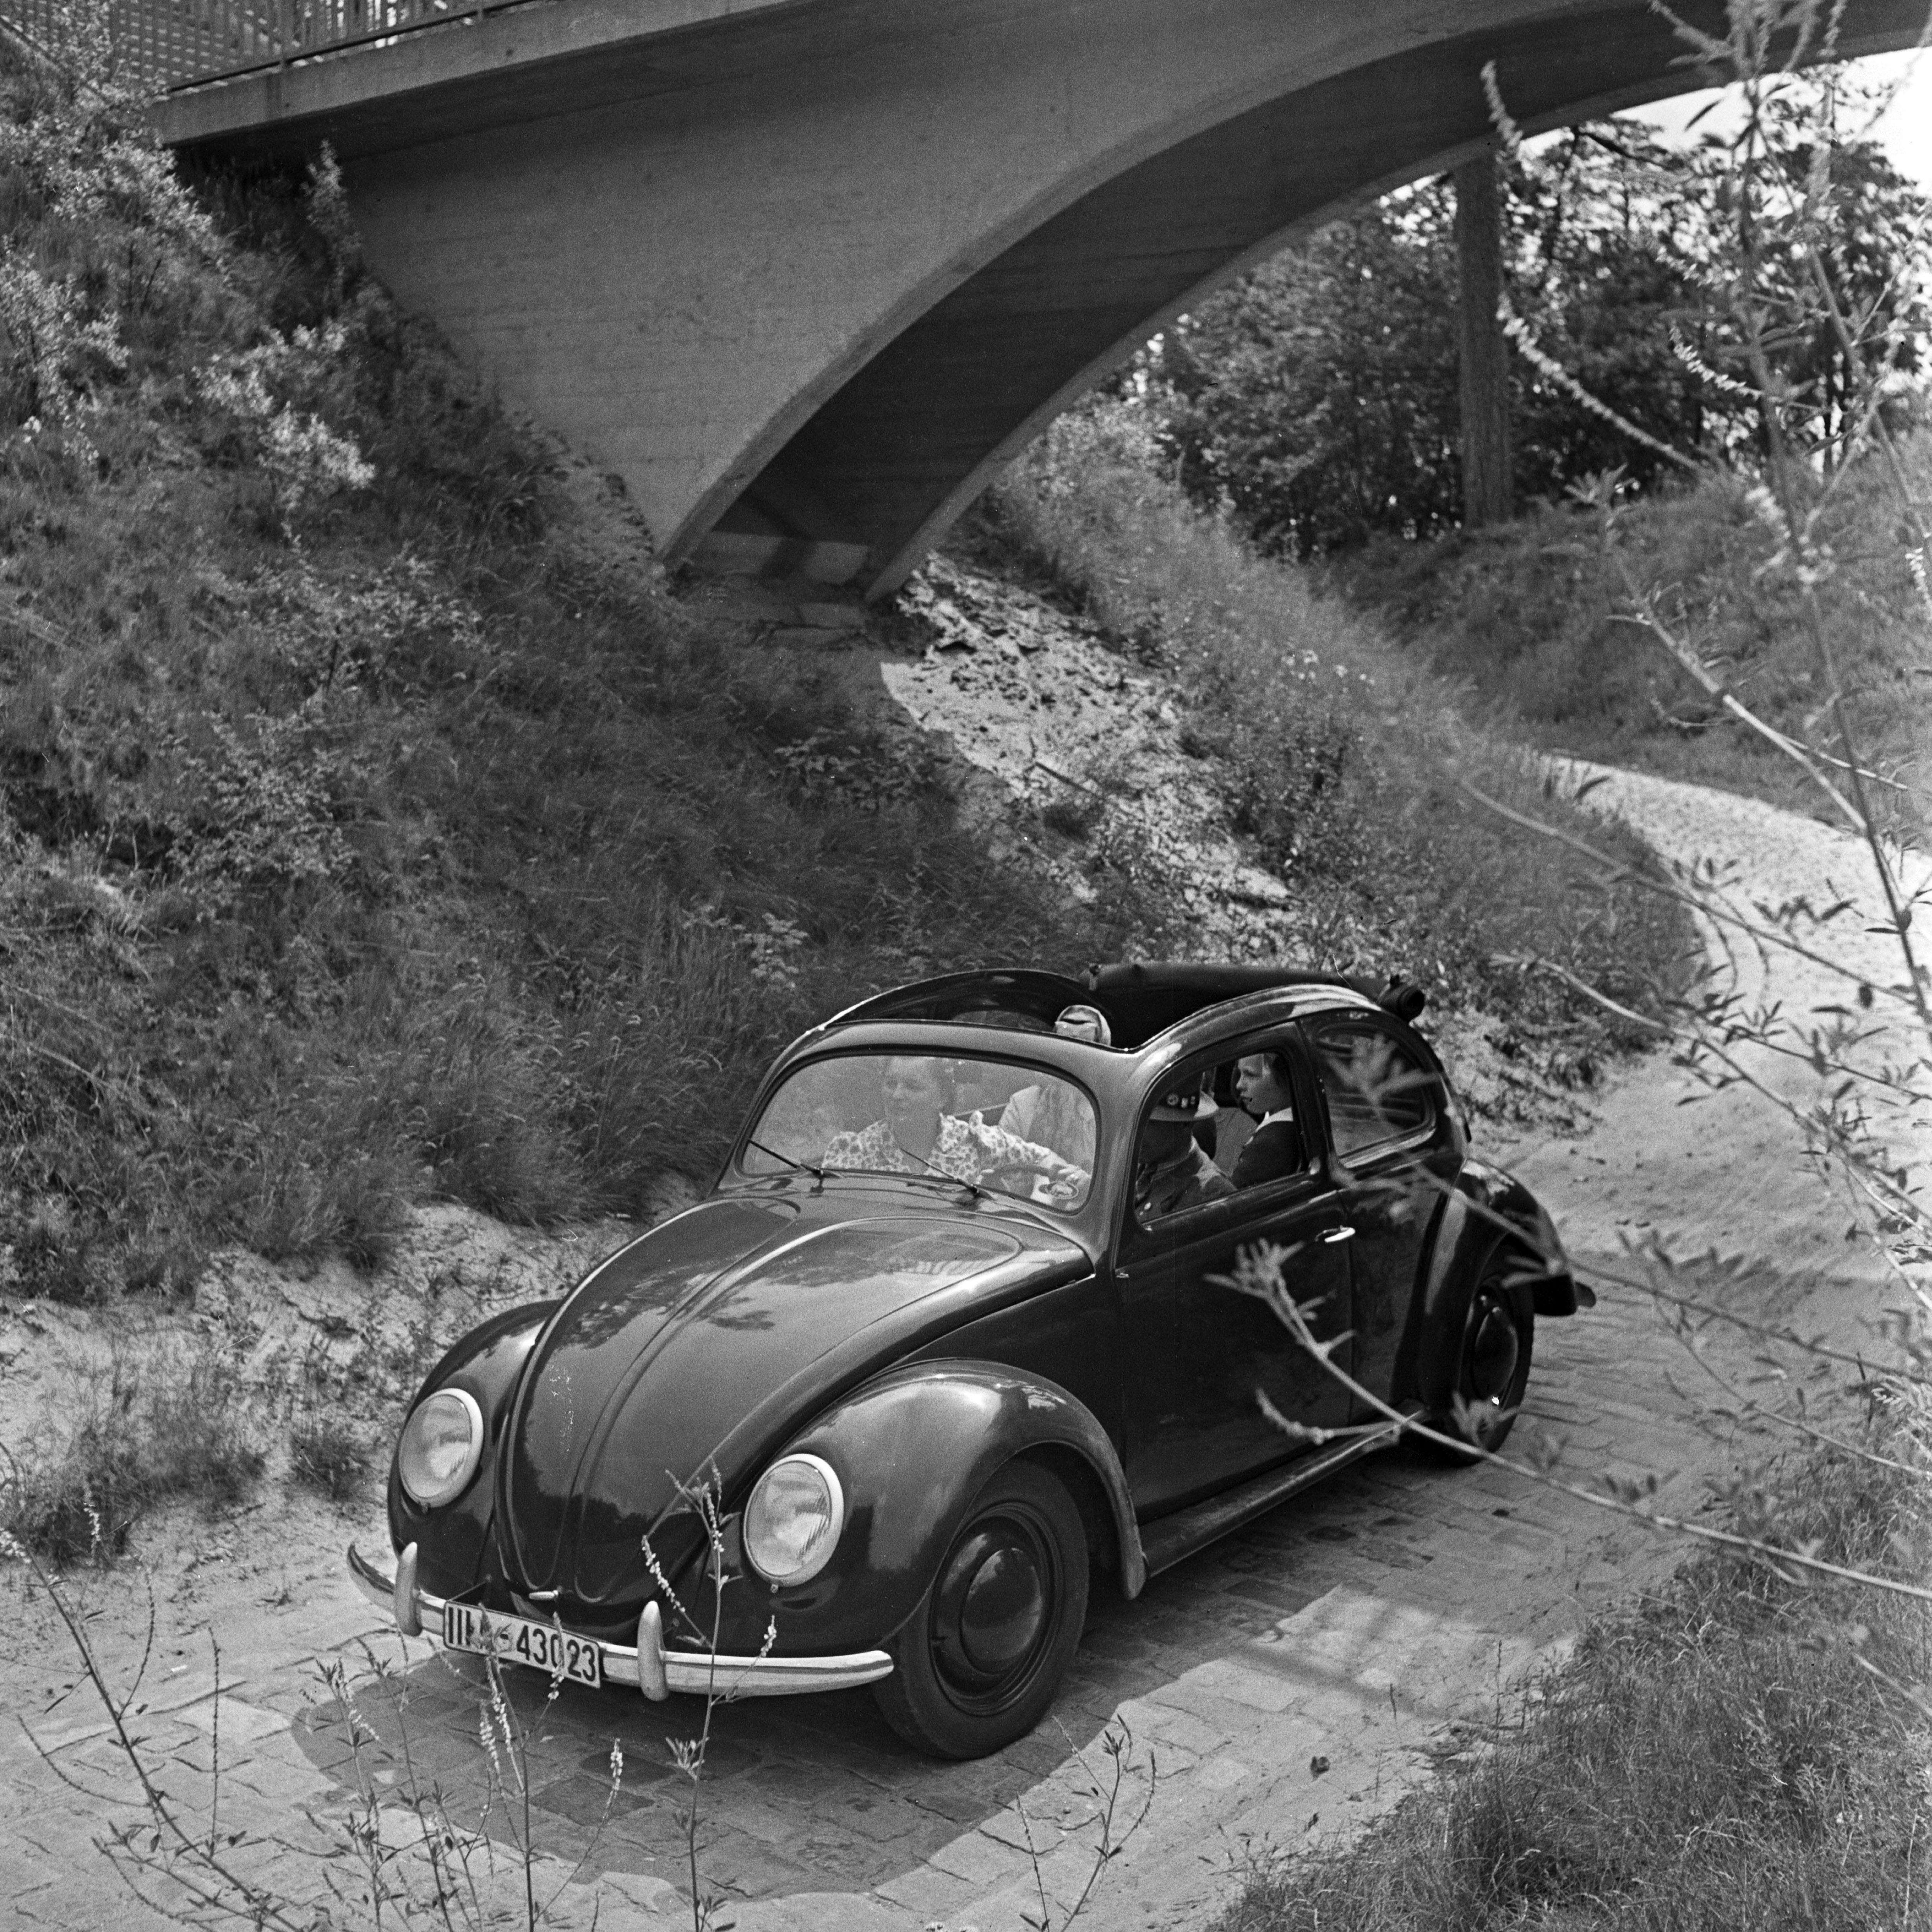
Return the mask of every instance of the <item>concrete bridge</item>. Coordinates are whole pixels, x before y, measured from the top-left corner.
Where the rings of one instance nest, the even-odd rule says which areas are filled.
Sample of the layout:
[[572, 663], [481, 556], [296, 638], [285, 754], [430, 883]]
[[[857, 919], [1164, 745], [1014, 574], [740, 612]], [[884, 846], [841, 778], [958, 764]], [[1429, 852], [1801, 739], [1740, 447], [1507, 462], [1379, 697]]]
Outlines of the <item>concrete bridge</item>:
[[[987, 481], [1045, 422], [1208, 290], [1350, 204], [1456, 163], [1487, 135], [1480, 70], [1492, 59], [1516, 119], [1532, 130], [1707, 83], [1666, 21], [1640, 0], [537, 0], [450, 10], [442, 0], [117, 0], [146, 21], [164, 138], [190, 153], [274, 163], [334, 144], [373, 265], [405, 305], [430, 316], [503, 395], [626, 478], [668, 558], [785, 566], [889, 592]], [[1925, 20], [1924, 0], [1849, 0], [1839, 49], [1850, 55], [1910, 45]], [[1721, 12], [1700, 0], [1687, 10], [1720, 31]], [[47, 0], [0, 0], [2, 16]]]

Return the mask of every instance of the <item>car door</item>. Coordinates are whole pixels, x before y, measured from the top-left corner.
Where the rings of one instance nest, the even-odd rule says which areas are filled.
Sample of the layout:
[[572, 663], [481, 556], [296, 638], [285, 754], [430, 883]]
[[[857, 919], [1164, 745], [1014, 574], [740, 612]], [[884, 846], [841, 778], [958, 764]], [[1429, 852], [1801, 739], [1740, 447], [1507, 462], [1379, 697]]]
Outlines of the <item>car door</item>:
[[[1286, 1418], [1310, 1427], [1344, 1426], [1349, 1418], [1348, 1392], [1312, 1358], [1265, 1304], [1213, 1279], [1233, 1274], [1240, 1250], [1264, 1241], [1292, 1250], [1283, 1268], [1288, 1288], [1298, 1303], [1318, 1303], [1311, 1319], [1318, 1338], [1344, 1336], [1350, 1324], [1350, 1277], [1340, 1192], [1312, 1160], [1299, 1174], [1142, 1224], [1128, 1201], [1118, 1232], [1114, 1276], [1129, 1342], [1126, 1472], [1138, 1511], [1144, 1517], [1186, 1504], [1306, 1449], [1266, 1417], [1258, 1400], [1264, 1394]], [[1313, 1104], [1312, 1082], [1299, 1063], [1295, 1074], [1300, 1106]], [[1345, 1340], [1335, 1360], [1347, 1367], [1349, 1346]], [[1211, 1071], [1211, 1064], [1187, 1070], [1192, 1077]]]
[[[1354, 1376], [1373, 1394], [1388, 1398], [1429, 1236], [1453, 1177], [1454, 1159], [1446, 1131], [1448, 1096], [1439, 1074], [1402, 1040], [1394, 1028], [1371, 1016], [1350, 1015], [1310, 1023], [1306, 1034], [1321, 1090], [1342, 1214], [1354, 1233], [1348, 1244], [1352, 1267]], [[1358, 1400], [1356, 1421], [1371, 1420], [1377, 1412]]]

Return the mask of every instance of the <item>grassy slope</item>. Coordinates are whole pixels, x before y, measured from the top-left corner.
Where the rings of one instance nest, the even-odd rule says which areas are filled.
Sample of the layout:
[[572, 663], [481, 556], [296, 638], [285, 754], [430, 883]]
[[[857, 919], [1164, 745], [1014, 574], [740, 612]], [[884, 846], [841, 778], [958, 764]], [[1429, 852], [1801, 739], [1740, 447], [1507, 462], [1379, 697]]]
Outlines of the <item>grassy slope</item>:
[[[338, 208], [286, 186], [212, 185], [212, 226], [137, 145], [28, 74], [0, 76], [0, 228], [14, 251], [0, 306], [11, 356], [0, 478], [0, 1237], [26, 1288], [75, 1298], [184, 1286], [208, 1243], [238, 1239], [273, 1257], [328, 1250], [379, 1258], [409, 1200], [440, 1192], [516, 1219], [638, 1207], [661, 1168], [702, 1172], [768, 1054], [824, 1010], [926, 967], [1018, 956], [1073, 964], [1111, 950], [1118, 934], [988, 863], [925, 772], [883, 757], [811, 672], [700, 626], [667, 594], [609, 493], [574, 488], [556, 453], [515, 426], [361, 274]], [[349, 439], [374, 467], [367, 488], [333, 487], [353, 472]]]
[[[1719, 710], [1646, 634], [1618, 619], [1624, 586], [1605, 561], [1593, 518], [1570, 508], [1544, 508], [1497, 532], [1378, 548], [1338, 573], [1352, 597], [1387, 615], [1412, 648], [1444, 676], [1464, 682], [1535, 742], [1814, 809], [1816, 795], [1787, 759]], [[1621, 526], [1632, 567], [1737, 695], [1781, 730], [1838, 754], [1789, 572], [1762, 570], [1777, 546], [1737, 478], [1722, 476], [1631, 508]], [[1838, 569], [1822, 589], [1822, 607], [1850, 697], [1862, 755], [1869, 764], [1916, 788], [1920, 820], [1932, 785], [1932, 680], [1924, 671], [1923, 608], [1904, 564], [1906, 542], [1890, 490], [1874, 463], [1847, 473], [1826, 506], [1819, 531], [1835, 553]], [[1904, 452], [1918, 498], [1932, 494], [1932, 432], [1921, 431]]]
[[976, 536], [981, 551], [1097, 618], [1127, 647], [1174, 669], [1190, 700], [1197, 742], [1228, 758], [1234, 772], [1234, 821], [1284, 878], [1321, 904], [1330, 957], [1395, 964], [1449, 1001], [1495, 1013], [1557, 1070], [1586, 1078], [1604, 1049], [1634, 1043], [1549, 980], [1500, 962], [1534, 955], [1558, 962], [1621, 999], [1642, 1006], [1674, 978], [1691, 937], [1672, 906], [1627, 883], [1606, 888], [1559, 844], [1514, 825], [1479, 802], [1465, 786], [1594, 843], [1618, 864], [1640, 869], [1652, 862], [1640, 842], [1551, 796], [1534, 758], [1463, 721], [1451, 686], [1400, 648], [1382, 626], [1315, 587], [1306, 572], [1254, 555], [1226, 524], [1202, 517], [1158, 472], [1135, 411], [1104, 404], [1065, 417], [993, 491]]
[[[663, 1169], [702, 1174], [768, 1054], [808, 1021], [872, 985], [981, 959], [1076, 963], [1115, 950], [1160, 910], [1112, 891], [1084, 912], [986, 856], [928, 766], [888, 749], [800, 660], [760, 652], [668, 594], [618, 496], [512, 422], [362, 274], [346, 210], [325, 184], [207, 182], [194, 200], [110, 114], [20, 70], [0, 76], [1, 373], [0, 597], [0, 1243], [26, 1290], [82, 1299], [184, 1286], [211, 1243], [380, 1259], [410, 1201], [438, 1193], [524, 1220], [644, 1206]], [[1534, 946], [1630, 992], [1667, 968], [1680, 934], [1639, 895], [1582, 892], [1552, 849], [1503, 828], [1456, 792], [1443, 754], [1520, 799], [1536, 791], [1522, 766], [1439, 721], [1441, 694], [1296, 578], [1253, 562], [1132, 467], [1102, 465], [1026, 540], [1123, 632], [1155, 637], [1192, 685], [1203, 737], [1238, 754], [1237, 820], [1319, 908], [1336, 961], [1390, 960], [1468, 1001], [1505, 1006], [1587, 1073], [1602, 1036], [1493, 958]], [[1345, 680], [1279, 649], [1284, 627], [1355, 667]]]

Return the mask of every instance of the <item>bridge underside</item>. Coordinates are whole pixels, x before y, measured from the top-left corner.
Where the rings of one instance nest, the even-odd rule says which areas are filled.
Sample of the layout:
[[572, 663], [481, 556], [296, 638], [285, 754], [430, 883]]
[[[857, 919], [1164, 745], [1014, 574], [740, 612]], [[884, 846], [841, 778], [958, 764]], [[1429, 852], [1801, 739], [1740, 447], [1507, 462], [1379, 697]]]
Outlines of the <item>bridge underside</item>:
[[[532, 8], [408, 50], [370, 50], [248, 85], [178, 94], [160, 110], [164, 136], [202, 152], [275, 159], [335, 142], [372, 261], [405, 303], [430, 314], [508, 398], [624, 476], [668, 556], [802, 567], [883, 593], [896, 586], [998, 468], [1049, 418], [1190, 302], [1292, 236], [1368, 196], [1451, 164], [1488, 133], [1480, 70], [1493, 60], [1516, 119], [1532, 129], [1706, 83], [1666, 23], [1639, 0], [1360, 2], [1345, 13], [1326, 0], [800, 0], [705, 10], [611, 4], [600, 40], [596, 5]], [[1840, 44], [1847, 53], [1911, 44], [1924, 20], [1922, 0], [1852, 0]], [[568, 14], [574, 42], [541, 31], [545, 14]]]

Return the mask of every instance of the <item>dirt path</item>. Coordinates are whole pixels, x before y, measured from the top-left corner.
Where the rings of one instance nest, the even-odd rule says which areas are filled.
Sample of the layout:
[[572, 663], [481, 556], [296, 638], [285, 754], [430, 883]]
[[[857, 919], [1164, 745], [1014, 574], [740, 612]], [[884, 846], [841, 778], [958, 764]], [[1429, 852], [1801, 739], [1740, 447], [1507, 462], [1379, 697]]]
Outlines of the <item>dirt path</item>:
[[[1152, 1807], [1082, 1919], [1100, 1928], [1195, 1925], [1262, 1846], [1290, 1850], [1352, 1830], [1508, 1710], [1512, 1681], [1561, 1650], [1592, 1610], [1669, 1568], [1670, 1546], [1581, 1502], [1492, 1470], [1447, 1472], [1406, 1450], [1358, 1469], [1161, 1578], [1136, 1603], [1102, 1602], [1054, 1717], [1032, 1737], [984, 1763], [940, 1766], [907, 1754], [860, 1694], [736, 1706], [722, 1713], [706, 1787], [701, 1862], [743, 1932], [898, 1928], [1015, 1932], [1046, 1897], [1058, 1923], [1090, 1870], [1103, 1735], [1131, 1726], [1130, 1800], [1158, 1762]], [[403, 1751], [459, 1813], [479, 1809], [490, 1783], [473, 1675], [384, 1630], [341, 1574], [341, 1545], [382, 1539], [379, 1509], [338, 1512], [276, 1491], [219, 1523], [173, 1522], [142, 1544], [154, 1580], [159, 1635], [138, 1721], [171, 1791], [197, 1802], [220, 1748], [223, 1832], [288, 1894], [313, 1899], [340, 1882], [336, 1924], [369, 1923], [340, 1820], [353, 1773], [348, 1713], [317, 1680], [316, 1659], [340, 1657], [364, 1678], [353, 1699], [365, 1765], [394, 1784]], [[1850, 1320], [1874, 1304], [1873, 1257], [1843, 1238], [1846, 1215], [1792, 1166], [1790, 1130], [1764, 1101], [1739, 1088], [1684, 1106], [1688, 1076], [1660, 1058], [1629, 1070], [1594, 1101], [1581, 1131], [1539, 1130], [1496, 1149], [1534, 1182], [1581, 1255], [1613, 1258], [1624, 1238], [1669, 1231], [1744, 1256], [1754, 1273], [1691, 1270], [1688, 1285]], [[529, 1758], [534, 1838], [562, 1923], [688, 1925], [677, 1822], [682, 1792], [662, 1739], [695, 1728], [698, 1711], [566, 1691], [546, 1713], [540, 1684], [518, 1685], [519, 1708], [542, 1732]], [[148, 1924], [89, 1841], [129, 1811], [128, 1784], [45, 1603], [28, 1599], [16, 1565], [0, 1570], [0, 1690], [62, 1772], [99, 1794], [86, 1799], [56, 1779], [16, 1729], [0, 1734], [0, 1790], [11, 1827], [0, 1848], [6, 1922], [77, 1928]], [[1695, 1508], [1703, 1477], [1763, 1450], [1701, 1422], [1686, 1356], [1642, 1294], [1610, 1292], [1594, 1313], [1540, 1329], [1526, 1426], [1563, 1442], [1568, 1472], [1658, 1474], [1666, 1505]], [[1622, 775], [1590, 796], [1625, 814], [1674, 859], [1715, 858], [1760, 892], [1824, 903], [1862, 883], [1845, 841], [1766, 806]], [[892, 694], [1003, 782], [1012, 716], [1080, 718], [1088, 700], [1038, 704], [1042, 682], [1120, 673], [1054, 662], [1052, 638], [959, 678], [944, 652], [889, 672]], [[479, 1226], [456, 1216], [438, 1224], [449, 1289], [482, 1304], [566, 1262], [525, 1247], [506, 1263]], [[95, 1640], [115, 1670], [133, 1669], [147, 1602], [140, 1577], [127, 1571], [86, 1581]], [[1744, 992], [1811, 1006], [1820, 989], [1786, 958], [1740, 962]], [[1156, 741], [1136, 762], [1148, 772], [1174, 725], [1156, 690], [1113, 687]], [[1204, 917], [1250, 887], [1233, 854], [1213, 856]], [[343, 1319], [327, 1278], [293, 1292], [320, 1332]], [[0, 1324], [0, 1360], [34, 1358], [31, 1310]], [[1084, 739], [1072, 727], [1028, 753], [1069, 770]], [[1748, 1352], [1721, 1332], [1709, 1344], [1717, 1366], [1742, 1365]], [[1120, 718], [1102, 706], [1085, 728], [1103, 747]], [[362, 1669], [364, 1642], [396, 1672], [378, 1684]], [[624, 1750], [623, 1784], [609, 1800], [612, 1741]], [[492, 1832], [507, 1847], [518, 1828], [500, 1810]], [[208, 1631], [222, 1646], [218, 1700]]]

